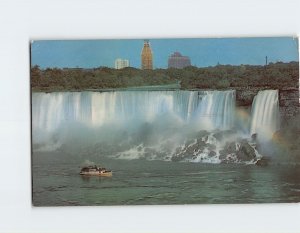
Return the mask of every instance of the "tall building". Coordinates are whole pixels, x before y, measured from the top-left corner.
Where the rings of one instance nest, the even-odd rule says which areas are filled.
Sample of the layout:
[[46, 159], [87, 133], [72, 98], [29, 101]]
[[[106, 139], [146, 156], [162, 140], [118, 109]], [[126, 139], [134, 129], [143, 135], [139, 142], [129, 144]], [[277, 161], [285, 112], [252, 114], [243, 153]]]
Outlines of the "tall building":
[[127, 67], [129, 67], [129, 60], [119, 58], [115, 60], [115, 69], [121, 69]]
[[181, 69], [187, 66], [191, 66], [191, 62], [189, 57], [187, 56], [183, 56], [178, 52], [174, 52], [170, 57], [169, 55], [168, 64], [168, 68], [176, 68]]
[[141, 55], [141, 67], [143, 70], [148, 69], [153, 69], [153, 63], [152, 52], [150, 46], [149, 40], [144, 40], [144, 44]]

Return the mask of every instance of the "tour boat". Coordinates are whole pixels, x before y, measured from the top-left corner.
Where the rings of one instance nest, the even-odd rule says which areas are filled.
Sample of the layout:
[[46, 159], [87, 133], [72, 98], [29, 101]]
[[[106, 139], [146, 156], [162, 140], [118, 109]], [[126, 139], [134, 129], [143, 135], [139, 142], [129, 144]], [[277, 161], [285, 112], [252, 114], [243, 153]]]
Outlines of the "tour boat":
[[93, 176], [101, 176], [108, 177], [112, 176], [112, 171], [108, 170], [105, 169], [107, 168], [102, 168], [95, 165], [96, 166], [87, 166], [82, 168], [80, 174], [80, 175]]

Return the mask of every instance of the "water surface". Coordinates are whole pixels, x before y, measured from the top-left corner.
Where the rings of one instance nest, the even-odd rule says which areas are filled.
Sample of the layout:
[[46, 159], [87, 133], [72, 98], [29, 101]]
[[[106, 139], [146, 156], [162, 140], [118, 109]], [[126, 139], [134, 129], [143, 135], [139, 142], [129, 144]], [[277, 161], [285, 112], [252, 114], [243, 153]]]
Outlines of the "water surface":
[[90, 205], [126, 205], [181, 204], [237, 203], [267, 203], [300, 202], [300, 166], [292, 164], [272, 164], [266, 167], [260, 167], [253, 165], [231, 164], [212, 164], [177, 162], [139, 160], [127, 160], [103, 158], [99, 159], [93, 158], [93, 160], [113, 170], [113, 177], [83, 177], [79, 175], [79, 166], [82, 161], [82, 156], [75, 156], [70, 159], [69, 155], [65, 155], [58, 152], [41, 152], [33, 154], [33, 205], [38, 206]]

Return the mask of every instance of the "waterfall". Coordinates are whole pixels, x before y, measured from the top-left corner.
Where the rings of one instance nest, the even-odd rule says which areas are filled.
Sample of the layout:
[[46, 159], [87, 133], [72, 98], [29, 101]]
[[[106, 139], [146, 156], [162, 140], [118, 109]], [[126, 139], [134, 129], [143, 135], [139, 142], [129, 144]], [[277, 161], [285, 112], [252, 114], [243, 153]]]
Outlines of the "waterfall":
[[[253, 162], [257, 152], [253, 143], [248, 134], [243, 131], [237, 122], [242, 116], [237, 114], [236, 107], [236, 94], [234, 90], [220, 91], [188, 91], [178, 90], [174, 91], [122, 91], [100, 92], [70, 92], [32, 93], [32, 139], [34, 151], [53, 151], [62, 149], [74, 153], [80, 153], [84, 156], [88, 153], [129, 159], [136, 158], [161, 159], [169, 161], [214, 162], [237, 162], [245, 160], [249, 162]], [[278, 90], [267, 90], [259, 92], [253, 100], [250, 124], [250, 134], [257, 134], [260, 141], [271, 139], [274, 132], [279, 129], [279, 113]]]
[[[32, 93], [32, 121], [33, 133], [37, 131], [54, 132], [63, 126], [70, 123], [81, 124], [87, 127], [98, 127], [108, 124], [125, 124], [129, 122], [139, 123], [146, 122], [152, 122], [153, 120], [165, 115], [171, 115], [175, 117], [185, 124], [194, 124], [197, 129], [211, 130], [216, 129], [224, 130], [232, 128], [235, 121], [235, 91], [231, 90], [225, 91], [123, 91], [101, 92], [67, 92], [45, 93]], [[279, 115], [278, 90], [265, 90], [259, 92], [253, 101], [251, 115], [250, 134], [258, 134], [260, 138], [270, 139], [275, 131], [279, 129]]]
[[210, 130], [213, 129], [219, 129], [223, 130], [232, 128], [234, 122], [235, 106], [235, 91], [211, 91], [209, 92], [204, 92], [204, 95], [196, 111], [195, 119], [202, 125], [202, 129]]
[[252, 104], [251, 116], [251, 120], [250, 135], [257, 134], [260, 140], [270, 140], [275, 132], [279, 129], [279, 109], [278, 94], [278, 90], [265, 90], [263, 91], [259, 91], [255, 97]]
[[81, 123], [87, 126], [92, 127], [101, 126], [107, 123], [135, 121], [136, 122], [150, 122], [161, 115], [170, 114], [180, 119], [185, 123], [189, 123], [193, 122], [206, 129], [226, 129], [231, 128], [234, 120], [235, 98], [235, 91], [228, 91], [126, 91], [104, 92], [81, 92], [33, 93], [32, 100], [32, 118], [33, 132], [35, 129], [44, 130], [50, 132], [54, 131], [64, 124], [74, 122]]

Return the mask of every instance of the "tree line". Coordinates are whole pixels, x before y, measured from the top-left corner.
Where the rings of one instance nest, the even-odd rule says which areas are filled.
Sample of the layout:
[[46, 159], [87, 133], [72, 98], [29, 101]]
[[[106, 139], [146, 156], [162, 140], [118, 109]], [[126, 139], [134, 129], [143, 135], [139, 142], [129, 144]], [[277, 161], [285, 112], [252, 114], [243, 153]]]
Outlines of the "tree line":
[[100, 67], [91, 69], [77, 68], [50, 68], [42, 69], [38, 66], [31, 67], [30, 75], [31, 79], [31, 85], [32, 91], [75, 91], [96, 89], [119, 88], [123, 88], [143, 86], [162, 85], [180, 83], [182, 89], [220, 89], [244, 87], [260, 87], [278, 89], [293, 87], [299, 87], [299, 62], [292, 62], [288, 63], [279, 62], [275, 63], [271, 63], [265, 66], [251, 65], [241, 65], [237, 66], [227, 65], [219, 65], [212, 67], [199, 68], [191, 66], [180, 69], [171, 68], [165, 69], [144, 70], [128, 67], [119, 70], [106, 67]]

